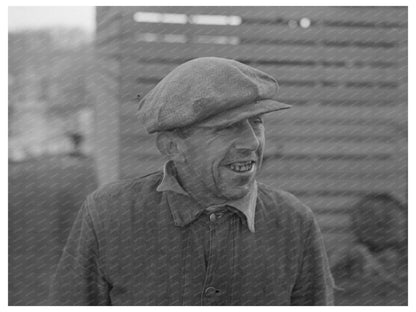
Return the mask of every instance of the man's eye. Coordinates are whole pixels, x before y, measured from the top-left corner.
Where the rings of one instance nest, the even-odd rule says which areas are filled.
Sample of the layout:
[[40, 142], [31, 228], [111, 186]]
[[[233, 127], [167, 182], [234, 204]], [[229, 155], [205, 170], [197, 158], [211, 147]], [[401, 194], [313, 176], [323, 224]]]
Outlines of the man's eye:
[[223, 131], [221, 130], [230, 130], [238, 127], [238, 123], [232, 123], [234, 124], [230, 124], [222, 127], [217, 130]]
[[256, 118], [252, 118], [251, 121], [256, 124], [263, 124], [263, 119], [260, 117], [254, 117]]

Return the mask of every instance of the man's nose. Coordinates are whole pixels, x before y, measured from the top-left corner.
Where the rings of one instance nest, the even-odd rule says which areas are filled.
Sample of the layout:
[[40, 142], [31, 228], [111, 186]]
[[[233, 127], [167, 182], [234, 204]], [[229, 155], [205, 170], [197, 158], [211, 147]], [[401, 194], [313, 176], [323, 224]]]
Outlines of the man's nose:
[[256, 134], [256, 133], [253, 128], [253, 127], [248, 120], [244, 120], [246, 121], [241, 122], [241, 126], [239, 130], [238, 137], [235, 146], [238, 149], [245, 149], [253, 151], [257, 150], [260, 144], [259, 139]]

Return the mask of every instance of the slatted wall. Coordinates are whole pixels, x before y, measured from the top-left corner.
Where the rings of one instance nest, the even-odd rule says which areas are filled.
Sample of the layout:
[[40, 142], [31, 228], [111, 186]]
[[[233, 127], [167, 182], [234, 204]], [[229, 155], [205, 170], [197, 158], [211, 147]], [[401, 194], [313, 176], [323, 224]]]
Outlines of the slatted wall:
[[101, 183], [127, 176], [143, 175], [161, 167], [162, 161], [154, 145], [154, 137], [146, 135], [136, 118], [137, 94], [144, 95], [159, 81], [176, 66], [195, 57], [212, 56], [231, 58], [263, 70], [276, 77], [281, 86], [278, 100], [294, 105], [292, 109], [268, 115], [266, 119], [266, 161], [259, 180], [290, 191], [307, 203], [316, 213], [327, 240], [338, 242], [342, 239], [348, 239], [349, 210], [363, 195], [374, 192], [405, 196], [407, 189], [407, 8], [403, 7], [120, 7], [97, 7], [97, 79], [93, 82], [97, 103], [97, 165]]

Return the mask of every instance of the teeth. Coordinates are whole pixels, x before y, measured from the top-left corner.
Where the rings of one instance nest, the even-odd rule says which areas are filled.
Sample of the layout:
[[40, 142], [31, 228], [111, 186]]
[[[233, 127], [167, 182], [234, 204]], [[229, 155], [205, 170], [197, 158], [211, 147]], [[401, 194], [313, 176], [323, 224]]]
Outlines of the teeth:
[[234, 163], [228, 166], [232, 169], [231, 170], [238, 172], [245, 172], [251, 170], [253, 165], [253, 162], [249, 161], [250, 162], [238, 163]]

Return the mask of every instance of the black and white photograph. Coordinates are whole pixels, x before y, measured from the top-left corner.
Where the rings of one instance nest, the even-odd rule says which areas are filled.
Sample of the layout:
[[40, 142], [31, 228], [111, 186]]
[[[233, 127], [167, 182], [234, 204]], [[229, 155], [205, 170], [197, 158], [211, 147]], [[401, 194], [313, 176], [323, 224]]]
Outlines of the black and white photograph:
[[336, 6], [244, 5], [148, 6], [138, 1], [136, 6], [8, 6], [8, 306], [408, 306], [408, 5]]

